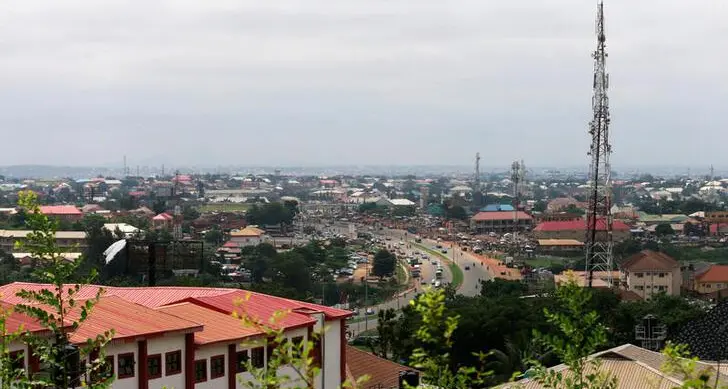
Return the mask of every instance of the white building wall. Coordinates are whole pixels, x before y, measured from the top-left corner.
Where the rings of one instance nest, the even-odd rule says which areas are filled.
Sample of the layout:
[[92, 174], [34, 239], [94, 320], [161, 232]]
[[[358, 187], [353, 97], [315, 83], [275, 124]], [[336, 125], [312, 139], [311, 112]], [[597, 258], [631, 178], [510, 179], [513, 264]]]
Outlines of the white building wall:
[[[138, 348], [137, 342], [130, 342], [132, 343], [112, 344], [105, 347], [105, 356], [114, 356], [114, 372], [115, 376], [113, 384], [114, 389], [138, 389], [138, 378], [140, 371]], [[121, 379], [118, 379], [118, 354], [134, 353], [135, 368], [134, 375], [135, 376]]]
[[[151, 356], [159, 353], [161, 357], [161, 378], [149, 379], [149, 388], [153, 389], [165, 387], [172, 389], [184, 389], [185, 385], [185, 368], [184, 364], [185, 352], [185, 334], [180, 334], [151, 339], [147, 341], [147, 355]], [[166, 376], [165, 353], [171, 352], [181, 350], [182, 373]], [[140, 366], [138, 368], [147, 368]]]
[[264, 242], [263, 236], [259, 237], [234, 237], [234, 236], [230, 238], [230, 241], [236, 243], [240, 246], [242, 247], [249, 246], [256, 246], [259, 244]]
[[327, 321], [325, 327], [323, 362], [323, 371], [325, 383], [324, 389], [331, 389], [340, 387], [341, 383], [340, 365], [341, 357], [341, 320]]
[[[227, 388], [227, 375], [231, 372], [228, 372], [228, 365], [227, 344], [216, 344], [218, 345], [205, 346], [198, 348], [195, 352], [195, 361], [205, 359], [207, 363], [207, 381], [198, 383], [195, 384], [195, 389], [210, 389]], [[212, 379], [211, 372], [211, 356], [225, 355], [225, 376], [214, 379]], [[194, 371], [190, 373], [194, 375]]]

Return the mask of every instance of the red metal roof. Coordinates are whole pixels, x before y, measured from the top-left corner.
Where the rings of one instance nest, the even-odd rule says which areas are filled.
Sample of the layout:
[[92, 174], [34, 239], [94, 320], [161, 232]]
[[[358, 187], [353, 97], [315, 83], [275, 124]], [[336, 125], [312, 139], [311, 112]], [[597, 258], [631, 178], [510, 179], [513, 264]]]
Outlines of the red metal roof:
[[[278, 322], [273, 326], [277, 328], [290, 328], [307, 326], [313, 324], [316, 320], [309, 315], [295, 312], [293, 310], [299, 308], [307, 308], [300, 302], [267, 295], [244, 291], [240, 290], [226, 295], [211, 296], [187, 299], [186, 301], [209, 307], [225, 314], [232, 314], [235, 312], [240, 315], [246, 315], [250, 318], [257, 321], [268, 323], [270, 318], [278, 312], [284, 311], [286, 314], [279, 318]], [[347, 313], [340, 317], [346, 317], [349, 312], [336, 310], [327, 308], [327, 310]], [[324, 312], [329, 319], [331, 315], [326, 313], [322, 308], [315, 311]]]
[[[200, 331], [204, 329], [201, 324], [173, 315], [162, 312], [133, 303], [115, 295], [108, 296], [104, 295], [92, 309], [92, 313], [71, 335], [70, 339], [72, 343], [82, 343], [88, 339], [92, 339], [110, 329], [114, 329], [113, 339], [117, 340], [169, 333], [173, 332], [186, 333]], [[75, 310], [69, 314], [69, 320], [77, 320], [81, 311]]]
[[13, 305], [5, 302], [0, 301], [0, 309], [6, 311], [10, 311], [10, 314], [6, 317], [5, 328], [6, 333], [14, 333], [20, 331], [24, 332], [27, 331], [33, 333], [45, 332], [47, 330], [39, 324], [35, 319], [21, 313], [12, 311], [13, 309]]
[[170, 215], [166, 213], [161, 213], [153, 217], [153, 220], [173, 220], [173, 216]]
[[702, 282], [728, 282], [728, 265], [717, 265], [713, 264], [715, 265], [711, 265], [709, 269], [701, 274], [695, 277], [697, 281]]
[[40, 206], [40, 213], [47, 215], [82, 215], [82, 213], [77, 207], [70, 205], [53, 205], [49, 206]]
[[[491, 212], [480, 212], [473, 216], [471, 220], [478, 221], [484, 221], [507, 220], [514, 220], [514, 212], [512, 211], [493, 211]], [[516, 212], [518, 220], [531, 220], [532, 218], [530, 215], [522, 211], [518, 211]]]
[[[327, 319], [338, 319], [352, 316], [352, 312], [325, 306], [231, 288], [175, 287], [103, 287], [105, 291], [105, 296], [118, 296], [127, 301], [147, 307], [154, 308], [193, 299], [212, 306], [219, 311], [230, 313], [236, 310], [235, 300], [251, 295], [245, 306], [253, 313], [263, 318], [266, 312], [272, 313], [281, 310], [306, 308], [324, 313]], [[17, 290], [39, 290], [49, 288], [49, 285], [17, 282], [0, 286], [0, 294], [6, 302], [13, 304], [21, 303], [22, 299], [16, 296]], [[100, 287], [96, 285], [89, 285], [82, 288], [75, 297], [80, 300], [93, 298]], [[303, 324], [303, 322], [296, 322], [292, 325]], [[258, 311], [255, 307], [262, 307]]]
[[202, 306], [187, 302], [156, 308], [157, 311], [194, 321], [200, 323], [204, 326], [202, 330], [194, 335], [195, 343], [199, 345], [204, 345], [214, 343], [232, 341], [237, 341], [257, 335], [263, 335], [265, 332], [257, 328], [245, 327], [241, 321], [231, 315], [214, 311]]
[[[534, 228], [534, 231], [552, 231], [575, 230], [586, 230], [586, 220], [574, 220], [572, 221], [548, 221], [540, 223]], [[615, 231], [625, 231], [631, 229], [628, 225], [620, 221], [614, 220], [611, 228]], [[606, 224], [603, 219], [598, 219], [596, 224], [597, 230], [602, 231], [606, 229]]]

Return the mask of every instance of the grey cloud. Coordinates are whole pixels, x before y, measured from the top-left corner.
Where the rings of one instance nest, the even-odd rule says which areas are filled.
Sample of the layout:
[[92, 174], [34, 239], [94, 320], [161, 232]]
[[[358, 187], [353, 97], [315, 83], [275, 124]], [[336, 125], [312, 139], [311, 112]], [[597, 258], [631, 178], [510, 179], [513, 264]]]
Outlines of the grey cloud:
[[[37, 154], [13, 147], [0, 155], [0, 164], [29, 163], [97, 164], [120, 160], [125, 153], [131, 162], [153, 156], [175, 163], [240, 164], [468, 164], [475, 151], [483, 152], [486, 165], [504, 165], [518, 157], [533, 165], [585, 165], [590, 98], [595, 2], [578, 0], [477, 1], [347, 0], [158, 0], [149, 2], [114, 0], [17, 0], [0, 3], [0, 103], [5, 107], [0, 114], [6, 142], [24, 144], [31, 133]], [[728, 164], [718, 144], [728, 141], [722, 111], [726, 95], [726, 58], [719, 49], [725, 46], [727, 8], [714, 1], [606, 0], [609, 65], [612, 81], [614, 164]], [[702, 149], [697, 155], [685, 151], [686, 142]]]

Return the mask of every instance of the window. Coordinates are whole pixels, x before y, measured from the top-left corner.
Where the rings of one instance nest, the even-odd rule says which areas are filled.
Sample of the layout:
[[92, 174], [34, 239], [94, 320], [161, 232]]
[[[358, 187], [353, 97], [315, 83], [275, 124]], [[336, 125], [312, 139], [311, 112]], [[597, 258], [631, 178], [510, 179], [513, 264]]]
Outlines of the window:
[[304, 341], [304, 337], [302, 336], [298, 336], [293, 338], [292, 337], [291, 343], [292, 341], [292, 352], [294, 356], [300, 356], [305, 351], [306, 345], [301, 345]]
[[243, 351], [240, 351], [236, 353], [236, 373], [241, 373], [247, 371], [247, 362], [249, 358], [247, 349]]
[[664, 278], [666, 274], [661, 272], [661, 274], [660, 272], [658, 276], [661, 278]]
[[637, 278], [641, 278], [643, 277], [643, 273], [639, 272], [637, 273], [635, 273], [635, 275]]
[[644, 287], [642, 286], [635, 286], [636, 291], [637, 290], [641, 290], [640, 291], [644, 289]]
[[211, 357], [210, 362], [210, 371], [211, 379], [222, 377], [225, 375], [225, 355], [218, 355]]
[[165, 353], [165, 375], [173, 375], [181, 373], [182, 369], [182, 361], [181, 350], [170, 352]]
[[258, 368], [263, 368], [265, 365], [265, 361], [264, 348], [262, 347], [256, 347], [251, 350], [251, 358], [253, 367]]
[[8, 356], [10, 360], [10, 364], [13, 371], [14, 372], [25, 369], [25, 356], [23, 350], [14, 351], [9, 353]]
[[195, 361], [195, 383], [203, 382], [207, 381], [207, 360], [205, 359], [203, 360], [199, 360]]
[[135, 373], [135, 359], [133, 353], [128, 353], [124, 354], [118, 354], [118, 378], [121, 379], [125, 378], [134, 377]]
[[105, 380], [113, 379], [114, 375], [114, 356], [106, 356], [103, 363], [97, 371], [92, 372], [91, 377], [91, 381], [94, 383], [101, 383], [107, 381]]
[[114, 375], [114, 357], [113, 355], [111, 356], [106, 356], [104, 360], [104, 364], [100, 372], [100, 375], [102, 379], [113, 379]]
[[659, 291], [664, 291], [666, 290], [666, 286], [658, 286]]
[[153, 355], [149, 355], [147, 358], [147, 375], [149, 379], [157, 378], [162, 377], [161, 354], [157, 354]]

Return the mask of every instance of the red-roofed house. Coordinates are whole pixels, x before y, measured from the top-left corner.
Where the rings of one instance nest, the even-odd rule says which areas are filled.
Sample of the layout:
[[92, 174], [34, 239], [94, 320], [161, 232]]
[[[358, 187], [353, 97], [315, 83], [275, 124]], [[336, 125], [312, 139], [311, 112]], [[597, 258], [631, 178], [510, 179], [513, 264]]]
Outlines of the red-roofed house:
[[702, 294], [712, 293], [724, 289], [728, 288], [728, 265], [721, 265], [713, 264], [704, 272], [695, 276], [694, 287], [695, 291]]
[[[308, 341], [314, 331], [325, 331], [320, 341], [315, 339], [312, 356], [323, 368], [315, 387], [339, 387], [346, 377], [345, 322], [352, 312], [236, 289], [214, 288], [173, 287], [138, 288], [104, 287], [104, 294], [87, 321], [71, 334], [71, 341], [77, 343], [110, 329], [115, 329], [113, 340], [104, 350], [107, 358], [114, 368], [115, 377], [114, 388], [147, 388], [169, 387], [189, 389], [204, 388], [243, 388], [243, 383], [253, 378], [238, 362], [250, 359], [257, 367], [264, 367], [273, 348], [262, 329], [245, 325], [231, 313], [246, 314], [250, 318], [267, 324], [275, 312], [286, 312], [275, 326], [283, 329], [287, 340], [295, 342]], [[20, 290], [41, 290], [49, 286], [29, 283], [12, 283], [0, 287], [3, 304], [10, 305], [24, 302], [15, 294]], [[79, 300], [93, 298], [101, 286], [89, 285], [83, 287], [75, 297]], [[296, 376], [287, 366], [280, 372]], [[26, 320], [30, 330], [37, 327], [31, 320]], [[27, 353], [28, 348], [20, 343], [17, 348]], [[31, 370], [38, 369], [38, 364], [30, 364]]]
[[173, 216], [165, 212], [164, 212], [157, 215], [152, 218], [152, 224], [155, 229], [167, 229], [171, 230], [173, 226], [174, 218]]
[[531, 229], [533, 225], [533, 218], [528, 214], [522, 211], [512, 212], [514, 211], [494, 211], [490, 212], [480, 212], [473, 216], [470, 221], [470, 226], [471, 230], [480, 233], [494, 232], [499, 233], [513, 232], [516, 228], [520, 231], [527, 231]]
[[40, 212], [47, 216], [56, 218], [72, 222], [80, 220], [83, 218], [83, 213], [76, 207], [72, 205], [51, 205], [49, 206], [40, 206]]
[[[584, 242], [586, 237], [586, 220], [582, 219], [581, 220], [563, 221], [546, 221], [538, 224], [533, 230], [534, 236], [538, 239], [571, 239]], [[626, 224], [620, 221], [615, 220], [612, 225], [613, 237], [613, 241], [621, 241], [630, 238], [630, 227]], [[596, 221], [598, 234], [597, 239], [602, 239], [606, 236], [604, 232], [606, 228], [603, 218]]]

